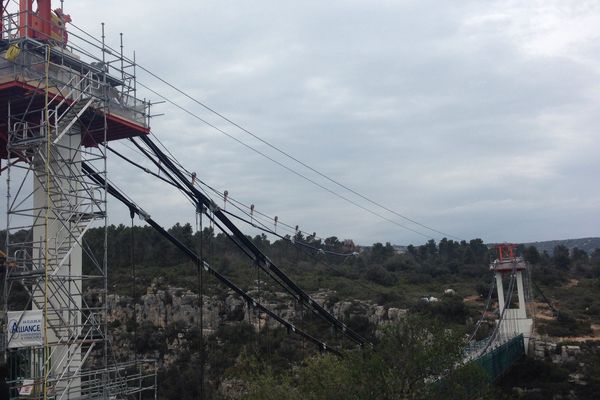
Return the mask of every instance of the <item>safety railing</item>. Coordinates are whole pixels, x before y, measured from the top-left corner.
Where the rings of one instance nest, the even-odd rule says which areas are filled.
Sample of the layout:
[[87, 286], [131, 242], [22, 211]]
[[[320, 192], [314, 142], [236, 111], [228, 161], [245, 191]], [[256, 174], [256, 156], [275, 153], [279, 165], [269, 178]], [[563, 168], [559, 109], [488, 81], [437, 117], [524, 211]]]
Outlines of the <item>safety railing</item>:
[[[15, 44], [20, 47], [21, 55], [11, 62], [0, 56], [0, 83], [13, 79], [25, 82], [38, 79], [44, 72], [44, 56], [38, 55], [38, 60], [30, 59], [23, 59], [23, 53], [29, 53], [25, 47], [19, 44], [24, 41], [43, 49], [47, 44], [52, 52], [52, 62], [49, 69], [48, 74], [53, 86], [60, 88], [68, 84], [77, 89], [77, 82], [72, 82], [74, 77], [86, 75], [91, 72], [90, 76], [85, 76], [86, 82], [81, 81], [86, 86], [91, 83], [86, 93], [104, 100], [108, 103], [108, 113], [118, 116], [147, 128], [149, 124], [149, 103], [136, 97], [136, 88], [135, 75], [128, 71], [135, 70], [135, 65], [125, 57], [105, 48], [102, 41], [88, 38], [79, 37], [75, 34], [70, 34], [69, 44], [50, 41], [41, 42], [32, 38], [39, 32], [32, 26], [21, 27], [20, 23], [24, 20], [18, 10], [18, 4], [9, 3], [2, 16], [2, 27], [1, 38], [8, 44]], [[72, 68], [66, 63], [56, 63], [61, 58], [69, 59], [71, 64], [76, 63], [85, 66], [86, 70], [79, 70]], [[22, 70], [25, 65], [33, 66], [39, 65], [38, 71], [34, 67], [26, 71]], [[31, 37], [22, 37], [23, 32], [29, 32]], [[79, 97], [76, 93], [72, 93], [74, 98]], [[19, 63], [19, 57], [24, 62]]]

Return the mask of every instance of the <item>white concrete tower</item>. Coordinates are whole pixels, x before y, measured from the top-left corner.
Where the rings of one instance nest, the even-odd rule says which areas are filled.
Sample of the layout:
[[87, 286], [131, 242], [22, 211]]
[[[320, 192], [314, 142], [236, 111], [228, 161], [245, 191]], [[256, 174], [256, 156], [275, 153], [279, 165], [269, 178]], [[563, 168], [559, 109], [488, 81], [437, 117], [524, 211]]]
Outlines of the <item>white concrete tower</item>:
[[[110, 343], [106, 322], [107, 308], [106, 187], [84, 173], [84, 166], [107, 181], [107, 142], [149, 134], [149, 104], [136, 98], [135, 64], [116, 52], [105, 47], [103, 34], [93, 52], [77, 52], [82, 45], [67, 46], [66, 24], [71, 18], [60, 9], [52, 9], [50, 0], [22, 0], [15, 4], [0, 5], [2, 19], [0, 57], [0, 159], [6, 166], [0, 165], [0, 172], [6, 170], [6, 233], [7, 266], [3, 283], [2, 361], [8, 364], [11, 392], [32, 399], [100, 399], [119, 398], [142, 391], [143, 367], [138, 368], [139, 382], [129, 374], [124, 381], [121, 371], [136, 369], [138, 364], [120, 364], [108, 358]], [[103, 228], [103, 241], [86, 244], [85, 234], [92, 226]]]
[[[523, 258], [515, 255], [515, 245], [511, 244], [503, 244], [497, 246], [498, 256], [491, 264], [490, 268], [495, 274], [499, 308], [499, 334], [496, 340], [498, 345], [519, 334], [523, 334], [525, 343], [525, 349], [527, 352], [529, 338], [531, 337], [533, 325], [533, 319], [528, 307], [531, 300], [528, 297], [528, 292], [527, 288], [528, 282], [525, 278], [528, 274], [527, 265]], [[517, 297], [515, 297], [515, 288]]]

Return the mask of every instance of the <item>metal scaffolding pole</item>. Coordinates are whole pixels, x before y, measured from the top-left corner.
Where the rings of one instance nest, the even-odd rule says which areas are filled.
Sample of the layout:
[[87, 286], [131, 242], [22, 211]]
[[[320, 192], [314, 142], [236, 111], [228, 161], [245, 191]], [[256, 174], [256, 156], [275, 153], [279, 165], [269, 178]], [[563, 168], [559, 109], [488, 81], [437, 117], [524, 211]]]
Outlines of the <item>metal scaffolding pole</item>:
[[[144, 391], [156, 391], [154, 361], [142, 360], [135, 363], [118, 363], [112, 355], [106, 320], [108, 267], [107, 260], [107, 193], [105, 185], [90, 180], [82, 171], [82, 162], [92, 165], [107, 182], [106, 142], [130, 135], [125, 129], [148, 131], [147, 103], [135, 99], [133, 77], [122, 70], [133, 67], [124, 63], [122, 55], [115, 60], [107, 60], [103, 39], [96, 47], [100, 57], [79, 50], [76, 41], [68, 46], [37, 38], [33, 27], [19, 22], [28, 20], [7, 6], [2, 15], [2, 42], [6, 45], [0, 52], [0, 130], [6, 130], [6, 137], [1, 137], [3, 158], [7, 159], [6, 236], [6, 267], [2, 281], [2, 355], [9, 368], [9, 383], [13, 395], [36, 399], [91, 399], [132, 398]], [[92, 226], [105, 228], [102, 243], [93, 248], [85, 241], [85, 234]]]

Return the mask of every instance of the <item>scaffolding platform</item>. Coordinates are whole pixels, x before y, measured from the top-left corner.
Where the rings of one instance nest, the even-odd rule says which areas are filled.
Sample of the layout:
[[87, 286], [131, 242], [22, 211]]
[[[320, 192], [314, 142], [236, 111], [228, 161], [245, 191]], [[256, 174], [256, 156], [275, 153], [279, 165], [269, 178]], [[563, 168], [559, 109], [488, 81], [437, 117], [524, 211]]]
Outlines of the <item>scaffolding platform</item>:
[[[4, 318], [0, 320], [1, 361], [9, 366], [9, 382], [12, 394], [32, 399], [118, 399], [139, 398], [142, 394], [156, 398], [156, 362], [149, 360], [116, 359], [107, 323], [108, 263], [106, 240], [91, 246], [86, 241], [86, 231], [95, 226], [107, 232], [107, 195], [105, 186], [89, 179], [82, 169], [86, 164], [107, 180], [107, 142], [149, 134], [150, 103], [137, 98], [135, 64], [120, 53], [105, 47], [103, 31], [102, 38], [72, 36], [68, 43], [62, 9], [51, 10], [50, 0], [39, 0], [35, 12], [32, 0], [22, 0], [17, 3], [0, 3], [2, 19], [0, 45], [0, 160], [4, 161], [0, 171], [6, 171], [6, 253], [1, 292]], [[95, 296], [87, 296], [95, 289]], [[21, 333], [37, 332], [28, 336]]]
[[[91, 101], [90, 105], [78, 117], [85, 130], [82, 134], [82, 144], [87, 147], [95, 146], [105, 140], [110, 141], [149, 134], [149, 110], [150, 104], [131, 95], [126, 81], [114, 77], [106, 71], [106, 62], [98, 61], [89, 63], [82, 61], [78, 55], [61, 48], [52, 48], [50, 50], [50, 60], [48, 68], [48, 89], [52, 102], [58, 104], [58, 115], [65, 112], [77, 102]], [[44, 109], [45, 103], [46, 81], [39, 78], [45, 74], [45, 45], [32, 39], [24, 38], [0, 44], [0, 75], [0, 158], [6, 159], [8, 155], [6, 149], [9, 130], [14, 129], [8, 120], [8, 114], [19, 120], [12, 123], [35, 125], [39, 123], [39, 117], [31, 111]], [[19, 54], [12, 60], [7, 60], [7, 53], [12, 46], [19, 48]], [[97, 106], [102, 102], [102, 107]]]

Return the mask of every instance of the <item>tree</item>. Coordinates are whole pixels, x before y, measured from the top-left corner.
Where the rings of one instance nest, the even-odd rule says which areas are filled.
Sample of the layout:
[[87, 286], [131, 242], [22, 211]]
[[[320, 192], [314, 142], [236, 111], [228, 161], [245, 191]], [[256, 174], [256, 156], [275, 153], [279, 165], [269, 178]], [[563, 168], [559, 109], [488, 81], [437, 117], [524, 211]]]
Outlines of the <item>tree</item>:
[[325, 239], [324, 242], [325, 246], [330, 250], [336, 251], [340, 249], [341, 247], [341, 243], [337, 237], [336, 236], [332, 236]]
[[388, 327], [374, 350], [367, 348], [361, 351], [348, 352], [341, 358], [331, 355], [315, 357], [308, 360], [302, 367], [278, 376], [272, 371], [252, 377], [253, 384], [245, 399], [250, 400], [294, 400], [298, 399], [315, 400], [326, 399], [330, 400], [365, 399], [384, 400], [407, 399], [443, 399], [490, 398], [490, 390], [483, 371], [474, 365], [461, 366], [463, 356], [461, 336], [440, 323], [411, 316], [401, 324]]
[[600, 267], [600, 248], [597, 248], [591, 253], [590, 260], [591, 261], [593, 265], [599, 265]]
[[438, 247], [440, 256], [444, 257], [448, 260], [452, 260], [456, 259], [456, 252], [460, 244], [452, 240], [448, 240], [447, 238], [443, 238], [439, 243]]
[[417, 255], [417, 251], [414, 245], [413, 246], [412, 244], [407, 246], [407, 250], [408, 254], [412, 255], [414, 257], [418, 256]]
[[381, 243], [376, 243], [372, 245], [371, 252], [371, 262], [380, 263], [384, 261], [388, 258], [394, 255], [394, 250], [392, 245], [388, 241], [385, 246]]
[[553, 261], [556, 266], [561, 269], [565, 271], [569, 269], [570, 263], [569, 250], [566, 246], [562, 245], [556, 245], [553, 251]]
[[431, 239], [425, 244], [425, 246], [427, 255], [432, 256], [437, 254], [437, 246], [435, 240]]
[[389, 272], [381, 266], [376, 264], [371, 264], [373, 265], [369, 265], [365, 274], [365, 278], [370, 281], [378, 284], [384, 286], [391, 286], [396, 283], [396, 279], [394, 275]]
[[571, 258], [574, 263], [587, 263], [589, 259], [588, 255], [586, 251], [578, 248], [579, 247], [574, 247], [572, 250], [571, 254]]
[[474, 256], [476, 263], [483, 263], [488, 262], [488, 254], [489, 250], [487, 246], [484, 244], [483, 240], [478, 238], [479, 239], [474, 239], [470, 240], [469, 244], [469, 248], [472, 252]]
[[525, 261], [533, 265], [537, 264], [540, 262], [541, 258], [540, 254], [536, 247], [534, 246], [529, 246], [524, 249], [523, 254]]
[[590, 257], [590, 261], [592, 268], [592, 276], [599, 281], [597, 282], [600, 283], [600, 249], [595, 249], [592, 253]]

